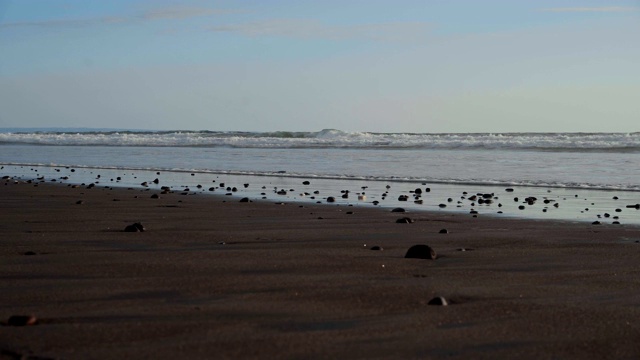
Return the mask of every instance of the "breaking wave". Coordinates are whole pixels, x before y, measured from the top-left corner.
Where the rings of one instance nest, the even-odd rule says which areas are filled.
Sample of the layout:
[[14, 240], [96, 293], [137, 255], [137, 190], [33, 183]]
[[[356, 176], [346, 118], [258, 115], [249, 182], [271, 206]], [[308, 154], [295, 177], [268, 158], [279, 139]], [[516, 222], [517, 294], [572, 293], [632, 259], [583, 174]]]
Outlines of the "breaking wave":
[[285, 149], [306, 148], [398, 149], [480, 149], [600, 152], [640, 152], [640, 133], [447, 133], [439, 134], [417, 133], [392, 133], [348, 132], [332, 129], [327, 129], [317, 132], [292, 132], [288, 131], [268, 132], [175, 131], [28, 131], [0, 132], [0, 145], [21, 144], [51, 146], [128, 146], [161, 147], [221, 147], [244, 148], [281, 148]]

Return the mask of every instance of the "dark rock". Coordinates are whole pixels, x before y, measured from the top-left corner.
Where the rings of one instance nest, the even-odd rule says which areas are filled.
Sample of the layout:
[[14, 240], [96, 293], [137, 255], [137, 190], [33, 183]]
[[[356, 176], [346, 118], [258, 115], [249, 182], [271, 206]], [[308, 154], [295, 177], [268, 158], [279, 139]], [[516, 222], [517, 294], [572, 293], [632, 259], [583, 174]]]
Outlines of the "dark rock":
[[446, 229], [442, 229], [438, 232], [441, 234], [448, 234], [448, 230]]
[[38, 254], [32, 251], [28, 251], [24, 253], [23, 254], [23, 255], [30, 256], [36, 255]]
[[379, 246], [372, 246], [370, 249], [370, 250], [381, 251], [383, 250], [383, 248]]
[[518, 210], [524, 210], [525, 208], [525, 206], [524, 205], [520, 205], [518, 208], [520, 209]]
[[408, 217], [404, 217], [399, 219], [398, 220], [397, 218], [396, 223], [401, 223], [406, 224], [415, 222], [414, 221], [414, 220]]
[[80, 205], [85, 203], [84, 202], [83, 200], [79, 200], [75, 202], [77, 203], [76, 204]]
[[447, 300], [443, 297], [435, 297], [428, 302], [428, 305], [445, 306], [449, 305], [448, 304]]
[[303, 183], [301, 184], [306, 185], [310, 185], [310, 182], [308, 181], [303, 181]]
[[145, 230], [144, 226], [140, 223], [135, 223], [125, 227], [124, 231], [127, 232], [144, 232]]
[[246, 183], [242, 185], [245, 187], [243, 188], [248, 188], [250, 184]]
[[592, 225], [600, 225], [601, 224], [600, 221], [596, 221], [592, 222]]
[[392, 212], [394, 212], [403, 213], [407, 211], [403, 208], [395, 208], [390, 211]]
[[445, 208], [446, 206], [446, 204], [441, 204], [443, 203], [439, 204], [440, 209], [441, 208]]
[[635, 208], [636, 210], [640, 210], [640, 204], [636, 204], [634, 205], [627, 205], [626, 208]]
[[508, 192], [512, 192], [515, 190], [512, 188], [506, 188], [505, 191]]
[[410, 248], [406, 253], [405, 258], [431, 259], [432, 260], [436, 259], [437, 255], [434, 249], [433, 249], [427, 245], [419, 244], [420, 245], [415, 245]]
[[325, 200], [329, 203], [333, 203], [335, 202], [335, 198], [333, 197], [329, 197]]
[[401, 195], [398, 197], [398, 201], [406, 201], [408, 200], [408, 196], [406, 195]]
[[414, 192], [416, 194], [422, 194], [422, 189], [418, 188], [416, 188]]
[[614, 210], [616, 211], [614, 212], [622, 212], [622, 209], [618, 208]]
[[159, 179], [157, 178], [153, 180], [154, 185], [155, 184], [159, 184]]
[[35, 316], [29, 315], [14, 315], [9, 317], [7, 321], [7, 325], [10, 326], [25, 326], [36, 325], [37, 323], [37, 319]]
[[246, 203], [250, 202], [249, 198], [245, 197], [239, 200], [241, 201], [238, 201], [242, 203]]
[[157, 194], [153, 194], [149, 197], [151, 198], [154, 199], [158, 199], [161, 197]]

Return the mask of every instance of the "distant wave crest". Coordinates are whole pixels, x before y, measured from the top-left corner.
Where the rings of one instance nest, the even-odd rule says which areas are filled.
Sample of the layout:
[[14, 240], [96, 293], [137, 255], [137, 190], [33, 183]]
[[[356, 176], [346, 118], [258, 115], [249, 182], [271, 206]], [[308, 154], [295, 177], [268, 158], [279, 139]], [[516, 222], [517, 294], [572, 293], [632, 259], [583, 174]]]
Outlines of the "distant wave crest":
[[74, 146], [137, 146], [160, 147], [226, 147], [249, 148], [344, 148], [367, 149], [498, 149], [507, 150], [572, 151], [623, 152], [640, 152], [640, 133], [463, 133], [430, 134], [426, 133], [392, 133], [348, 132], [332, 129], [326, 129], [316, 132], [294, 132], [288, 131], [266, 132], [175, 131], [93, 131], [73, 132], [57, 131], [0, 133], [0, 145], [14, 144]]

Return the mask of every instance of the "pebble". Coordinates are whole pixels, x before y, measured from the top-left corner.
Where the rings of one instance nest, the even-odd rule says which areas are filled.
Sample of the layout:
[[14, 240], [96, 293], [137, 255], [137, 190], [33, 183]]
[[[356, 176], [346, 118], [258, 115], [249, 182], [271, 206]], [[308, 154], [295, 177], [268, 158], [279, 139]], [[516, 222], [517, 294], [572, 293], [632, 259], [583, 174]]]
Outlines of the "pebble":
[[383, 249], [382, 247], [378, 246], [373, 246], [369, 248], [371, 249], [370, 250], [382, 251]]
[[438, 232], [441, 234], [448, 234], [448, 230], [446, 229], [442, 229]]
[[413, 223], [414, 221], [414, 220], [408, 217], [404, 217], [396, 220], [396, 223], [405, 223], [403, 224]]
[[126, 226], [124, 230], [126, 232], [144, 232], [145, 230], [144, 226], [140, 223], [138, 223], [140, 222], [136, 223]]
[[445, 306], [449, 305], [448, 304], [447, 300], [443, 297], [435, 297], [428, 302], [428, 305]]
[[14, 315], [9, 317], [7, 321], [7, 325], [12, 326], [28, 326], [37, 324], [37, 319], [35, 316], [29, 315]]
[[392, 212], [403, 213], [407, 211], [403, 208], [395, 208], [390, 211]]
[[419, 244], [420, 245], [415, 245], [408, 249], [407, 254], [406, 252], [405, 258], [409, 258], [428, 259], [435, 260], [437, 256], [436, 251], [427, 245]]

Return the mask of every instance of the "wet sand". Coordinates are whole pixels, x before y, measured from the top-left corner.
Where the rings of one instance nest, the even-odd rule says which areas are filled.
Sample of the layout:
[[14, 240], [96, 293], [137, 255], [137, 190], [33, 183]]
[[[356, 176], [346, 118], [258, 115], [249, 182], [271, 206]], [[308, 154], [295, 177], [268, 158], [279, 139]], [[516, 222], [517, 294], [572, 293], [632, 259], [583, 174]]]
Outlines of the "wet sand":
[[[77, 359], [172, 358], [266, 358], [270, 359], [379, 358], [487, 359], [504, 358], [638, 358], [640, 354], [640, 242], [640, 227], [474, 217], [468, 214], [418, 212], [392, 213], [384, 209], [326, 205], [277, 204], [272, 201], [240, 203], [237, 197], [170, 194], [151, 199], [153, 191], [80, 187], [0, 181], [0, 278], [0, 358]], [[414, 244], [427, 244], [438, 252], [437, 260], [404, 259], [405, 252]], [[6, 323], [11, 315], [34, 315], [39, 322], [30, 326], [10, 326]], [[125, 226], [141, 221], [146, 232], [123, 232]], [[449, 306], [427, 305], [437, 295], [449, 300]], [[395, 223], [402, 216], [416, 220], [408, 224]]]

